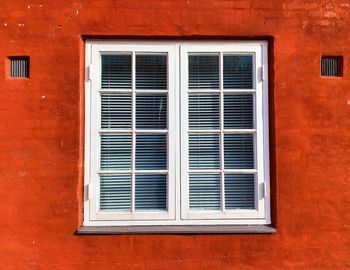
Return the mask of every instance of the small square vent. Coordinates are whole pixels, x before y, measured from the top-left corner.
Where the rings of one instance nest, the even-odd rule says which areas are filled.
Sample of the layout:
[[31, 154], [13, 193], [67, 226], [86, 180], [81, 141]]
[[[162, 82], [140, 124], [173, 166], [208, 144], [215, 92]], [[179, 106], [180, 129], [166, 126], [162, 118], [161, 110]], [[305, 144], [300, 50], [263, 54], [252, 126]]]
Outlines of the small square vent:
[[11, 56], [10, 58], [9, 56], [10, 66], [10, 77], [15, 78], [29, 78], [29, 57], [27, 56]]
[[343, 74], [343, 69], [342, 71], [343, 64], [343, 60], [342, 56], [322, 56], [321, 61], [321, 76], [336, 77], [341, 77]]

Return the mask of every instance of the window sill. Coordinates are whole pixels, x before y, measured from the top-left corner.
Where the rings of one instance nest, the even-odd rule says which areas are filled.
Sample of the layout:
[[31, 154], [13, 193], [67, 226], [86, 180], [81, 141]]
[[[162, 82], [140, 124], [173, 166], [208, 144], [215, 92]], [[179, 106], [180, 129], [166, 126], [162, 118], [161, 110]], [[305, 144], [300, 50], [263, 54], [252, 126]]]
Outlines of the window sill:
[[269, 225], [215, 225], [217, 226], [209, 225], [198, 225], [186, 226], [182, 225], [180, 226], [82, 226], [77, 229], [76, 234], [81, 235], [101, 235], [124, 234], [271, 234], [276, 232], [276, 230], [273, 226]]

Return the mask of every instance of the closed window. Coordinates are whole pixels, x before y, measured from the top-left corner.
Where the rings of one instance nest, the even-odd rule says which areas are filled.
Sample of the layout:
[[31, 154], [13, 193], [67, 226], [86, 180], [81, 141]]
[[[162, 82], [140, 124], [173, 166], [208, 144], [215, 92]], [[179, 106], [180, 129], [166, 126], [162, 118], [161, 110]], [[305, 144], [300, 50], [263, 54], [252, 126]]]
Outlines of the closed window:
[[267, 63], [267, 42], [212, 42], [166, 42], [88, 41], [86, 45], [86, 67], [88, 71], [85, 90], [86, 103], [85, 140], [85, 184], [84, 225], [96, 226], [207, 225], [270, 224], [269, 191], [268, 112], [268, 90], [265, 72]]

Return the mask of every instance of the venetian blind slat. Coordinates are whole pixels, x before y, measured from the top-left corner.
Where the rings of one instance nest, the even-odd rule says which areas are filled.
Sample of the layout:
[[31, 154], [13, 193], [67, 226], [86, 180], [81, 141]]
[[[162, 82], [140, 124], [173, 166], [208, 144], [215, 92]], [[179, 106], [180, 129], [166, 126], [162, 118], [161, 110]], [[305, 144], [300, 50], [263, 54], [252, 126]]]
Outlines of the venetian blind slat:
[[220, 138], [219, 134], [189, 134], [189, 165], [190, 169], [220, 169]]
[[101, 170], [131, 170], [131, 151], [132, 147], [131, 142], [131, 134], [102, 134], [101, 137], [100, 163]]
[[167, 54], [136, 54], [136, 89], [162, 90], [167, 89]]
[[167, 94], [137, 94], [136, 99], [136, 129], [167, 129]]
[[161, 174], [136, 174], [135, 179], [135, 210], [138, 211], [166, 210], [167, 206], [166, 202], [167, 186], [167, 175]]
[[253, 55], [223, 55], [223, 65], [224, 89], [253, 89]]
[[254, 203], [255, 195], [254, 190], [255, 174], [225, 174], [225, 209], [254, 209]]
[[131, 178], [130, 174], [101, 174], [100, 177], [100, 209], [103, 211], [130, 211], [131, 207]]
[[220, 129], [220, 98], [219, 94], [189, 94], [189, 129]]
[[219, 54], [189, 54], [188, 58], [189, 62], [189, 89], [219, 89], [220, 82], [219, 69]]
[[132, 112], [132, 98], [130, 94], [101, 93], [101, 129], [131, 129], [132, 123], [131, 124]]
[[101, 88], [105, 88], [126, 89], [131, 89], [132, 68], [131, 61], [131, 53], [119, 53], [121, 54], [105, 55], [101, 56], [102, 63], [101, 78]]
[[225, 169], [254, 169], [254, 134], [224, 134], [224, 159]]
[[253, 94], [224, 94], [224, 129], [254, 129], [253, 122], [254, 118], [253, 113], [254, 113], [253, 102]]
[[221, 205], [221, 193], [220, 174], [190, 174], [189, 179], [189, 192], [190, 210], [219, 210]]
[[163, 170], [167, 169], [167, 135], [163, 134], [136, 134], [136, 170]]

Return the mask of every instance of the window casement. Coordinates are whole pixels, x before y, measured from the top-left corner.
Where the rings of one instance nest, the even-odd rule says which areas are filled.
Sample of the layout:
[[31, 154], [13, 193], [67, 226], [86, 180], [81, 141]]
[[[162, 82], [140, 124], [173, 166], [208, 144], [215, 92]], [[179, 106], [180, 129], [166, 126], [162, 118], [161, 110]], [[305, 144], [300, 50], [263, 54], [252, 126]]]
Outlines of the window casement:
[[226, 225], [270, 225], [269, 181], [268, 104], [267, 63], [267, 41], [234, 42], [230, 41], [215, 42], [109, 41], [90, 40], [86, 42], [85, 126], [85, 169], [84, 226], [155, 226]]

